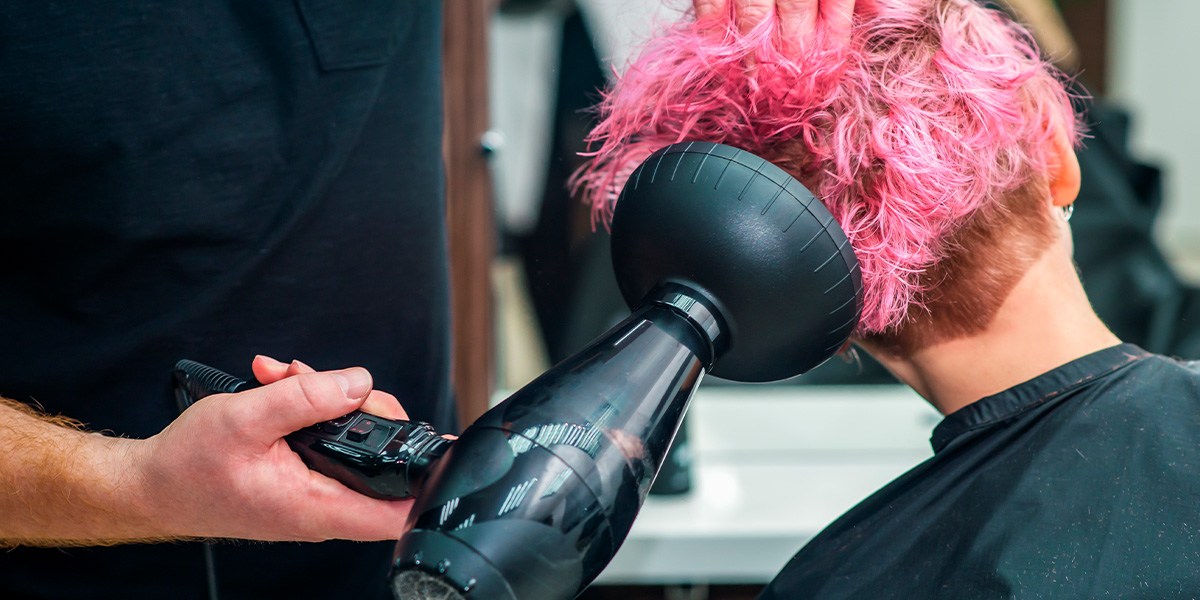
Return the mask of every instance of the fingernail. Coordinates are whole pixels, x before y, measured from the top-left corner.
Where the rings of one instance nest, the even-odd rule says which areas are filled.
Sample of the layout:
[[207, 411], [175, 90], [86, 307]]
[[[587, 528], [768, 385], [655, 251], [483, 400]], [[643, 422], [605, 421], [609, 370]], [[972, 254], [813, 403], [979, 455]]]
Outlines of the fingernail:
[[368, 372], [363, 369], [347, 369], [332, 373], [335, 379], [347, 397], [356, 399], [365, 397], [370, 392], [372, 385], [372, 380]]

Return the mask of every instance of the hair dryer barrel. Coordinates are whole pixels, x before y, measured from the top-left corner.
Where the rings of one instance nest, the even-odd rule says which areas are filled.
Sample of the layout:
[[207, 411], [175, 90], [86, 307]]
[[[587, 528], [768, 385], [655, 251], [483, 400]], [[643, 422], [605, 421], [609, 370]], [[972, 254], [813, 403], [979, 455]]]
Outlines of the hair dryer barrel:
[[701, 379], [710, 342], [697, 331], [697, 325], [676, 308], [654, 304], [640, 310], [583, 351], [555, 367], [492, 410], [469, 428], [435, 467], [428, 484], [429, 495], [419, 498], [412, 514], [414, 530], [401, 541], [393, 583], [397, 598], [406, 600], [465, 597], [523, 600], [559, 600], [575, 596], [607, 565], [625, 537], [674, 436], [694, 388]]

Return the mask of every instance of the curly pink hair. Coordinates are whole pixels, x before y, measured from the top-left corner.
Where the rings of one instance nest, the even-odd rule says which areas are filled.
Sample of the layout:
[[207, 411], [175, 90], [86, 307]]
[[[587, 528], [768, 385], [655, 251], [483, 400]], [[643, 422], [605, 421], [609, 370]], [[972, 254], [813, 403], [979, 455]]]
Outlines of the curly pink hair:
[[1047, 176], [1054, 167], [1053, 139], [1060, 131], [1077, 141], [1079, 125], [1062, 75], [1042, 58], [1030, 34], [1002, 14], [967, 0], [859, 0], [849, 42], [826, 39], [819, 30], [808, 40], [784, 40], [799, 52], [781, 52], [778, 21], [772, 16], [742, 35], [729, 15], [681, 22], [648, 43], [639, 57], [605, 95], [599, 109], [601, 120], [589, 137], [591, 160], [572, 179], [593, 207], [593, 219], [607, 224], [624, 181], [636, 165], [658, 147], [684, 140], [720, 141], [761, 155], [799, 177], [829, 209], [847, 233], [861, 263], [865, 298], [859, 334], [881, 333], [900, 326], [930, 284], [921, 275], [953, 251], [953, 236], [981, 210], [1000, 205], [1006, 195]]

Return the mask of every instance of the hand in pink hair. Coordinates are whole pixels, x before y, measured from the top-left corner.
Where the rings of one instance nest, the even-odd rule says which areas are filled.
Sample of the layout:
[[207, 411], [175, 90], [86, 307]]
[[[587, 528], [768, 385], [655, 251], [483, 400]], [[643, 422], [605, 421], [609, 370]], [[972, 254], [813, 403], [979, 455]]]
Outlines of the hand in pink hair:
[[1029, 34], [996, 11], [970, 0], [692, 0], [697, 19], [682, 21], [649, 41], [638, 57], [606, 93], [599, 107], [600, 121], [588, 137], [590, 162], [574, 174], [572, 183], [593, 206], [595, 222], [607, 224], [625, 181], [641, 161], [664, 145], [686, 140], [721, 142], [756, 153], [798, 177], [831, 212], [848, 235], [861, 264], [864, 290], [864, 311], [859, 333], [880, 333], [901, 325], [912, 308], [923, 303], [932, 284], [923, 274], [954, 250], [951, 236], [982, 210], [1002, 210], [999, 200], [1049, 170], [1048, 140], [1061, 128], [1076, 136], [1076, 118], [1062, 81], [1042, 59]]
[[[789, 46], [808, 39], [819, 29], [823, 29], [827, 39], [835, 43], [844, 43], [849, 40], [855, 0], [692, 0], [697, 20], [728, 18], [732, 10], [732, 16], [742, 34], [748, 33], [773, 15], [778, 19], [781, 39], [792, 42]], [[798, 53], [804, 49], [801, 45], [790, 49]]]

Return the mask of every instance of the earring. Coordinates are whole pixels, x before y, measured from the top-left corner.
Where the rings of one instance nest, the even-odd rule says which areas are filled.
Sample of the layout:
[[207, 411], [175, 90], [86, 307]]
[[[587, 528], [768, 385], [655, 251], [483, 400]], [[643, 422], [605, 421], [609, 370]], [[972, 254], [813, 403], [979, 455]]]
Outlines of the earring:
[[1074, 203], [1072, 203], [1061, 208], [1063, 220], [1069, 222], [1074, 212]]

